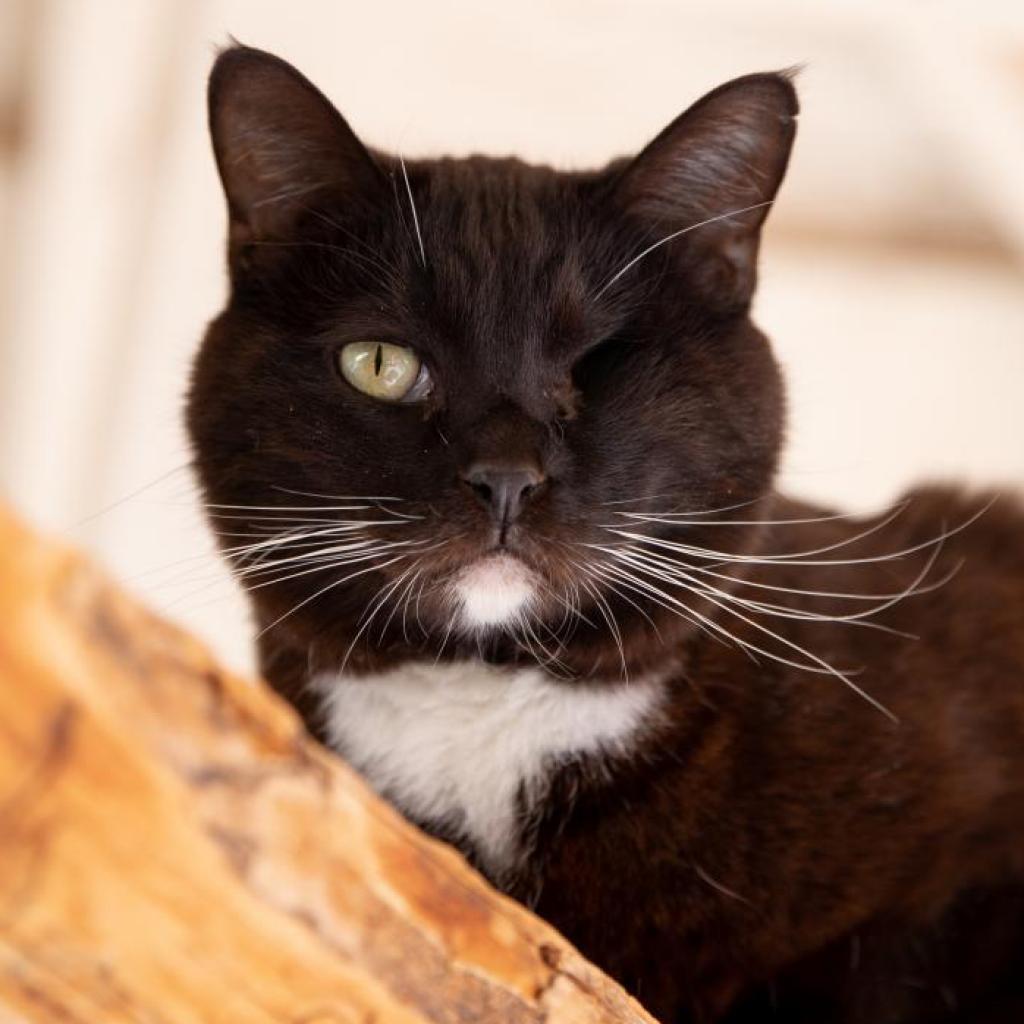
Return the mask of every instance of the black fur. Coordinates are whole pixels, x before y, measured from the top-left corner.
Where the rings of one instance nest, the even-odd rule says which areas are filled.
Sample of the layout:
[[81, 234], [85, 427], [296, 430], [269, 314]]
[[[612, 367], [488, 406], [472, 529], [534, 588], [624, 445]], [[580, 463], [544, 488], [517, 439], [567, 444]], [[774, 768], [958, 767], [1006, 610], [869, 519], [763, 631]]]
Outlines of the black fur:
[[[574, 175], [507, 159], [408, 161], [366, 149], [326, 99], [282, 60], [241, 46], [220, 55], [210, 81], [211, 130], [230, 211], [230, 302], [209, 330], [196, 364], [187, 410], [197, 469], [222, 543], [240, 574], [253, 566], [233, 535], [305, 518], [329, 523], [334, 495], [402, 499], [361, 514], [410, 513], [399, 536], [431, 545], [413, 627], [394, 613], [363, 627], [366, 608], [410, 563], [370, 561], [358, 578], [334, 567], [248, 578], [266, 677], [318, 728], [317, 703], [304, 686], [312, 670], [345, 668], [356, 676], [422, 658], [534, 663], [537, 652], [507, 629], [476, 636], [453, 629], [444, 581], [495, 545], [489, 511], [467, 480], [467, 467], [496, 460], [534, 467], [540, 476], [504, 544], [546, 583], [537, 629], [548, 629], [566, 685], [607, 685], [652, 670], [672, 672], [670, 719], [636, 759], [598, 777], [581, 765], [563, 766], [531, 831], [533, 856], [510, 886], [665, 1019], [896, 1022], [1012, 1020], [1020, 1008], [1024, 777], [1024, 516], [1007, 502], [940, 545], [946, 527], [967, 524], [982, 505], [947, 491], [920, 491], [893, 521], [831, 520], [772, 491], [785, 420], [782, 381], [766, 339], [748, 318], [761, 227], [786, 169], [798, 108], [789, 75], [757, 74], [724, 85], [687, 110], [637, 157]], [[619, 629], [586, 594], [581, 618], [566, 620], [564, 598], [586, 570], [616, 565], [591, 545], [622, 548], [608, 524], [629, 522], [645, 550], [687, 567], [661, 540], [721, 551], [722, 563], [702, 561], [725, 596], [675, 589], [647, 573], [645, 580], [684, 602], [688, 613], [611, 575], [591, 578]], [[424, 403], [388, 404], [356, 392], [336, 371], [339, 349], [367, 338], [415, 348], [435, 385]], [[887, 594], [946, 583], [883, 608], [873, 620], [888, 632], [803, 618], [810, 613], [849, 614], [865, 607], [828, 593]], [[806, 651], [841, 668], [899, 720], [899, 725], [837, 678], [780, 663], [778, 656], [808, 664]], [[623, 520], [621, 511], [707, 513], [717, 525]], [[776, 613], [739, 612], [729, 596], [776, 603]], [[707, 636], [717, 623], [765, 655]], [[823, 551], [815, 565], [773, 560], [774, 555]], [[366, 536], [387, 539], [385, 525], [366, 527]]]

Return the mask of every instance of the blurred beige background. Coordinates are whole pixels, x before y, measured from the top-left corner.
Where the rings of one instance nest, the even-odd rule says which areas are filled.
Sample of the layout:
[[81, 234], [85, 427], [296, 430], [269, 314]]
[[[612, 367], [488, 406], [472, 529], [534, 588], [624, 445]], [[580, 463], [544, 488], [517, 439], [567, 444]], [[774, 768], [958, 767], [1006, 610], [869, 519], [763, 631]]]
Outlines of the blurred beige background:
[[215, 49], [228, 35], [286, 56], [324, 89], [368, 142], [412, 155], [452, 151], [512, 152], [565, 167], [585, 166], [636, 148], [698, 95], [733, 75], [802, 63], [803, 112], [795, 159], [767, 233], [757, 317], [773, 337], [791, 382], [791, 437], [783, 483], [799, 494], [864, 510], [885, 503], [916, 479], [940, 476], [1020, 488], [1024, 481], [1024, 2], [976, 2], [579, 0], [352, 4], [315, 0], [0, 0], [0, 488], [26, 515], [92, 549], [148, 600], [206, 636], [236, 665], [248, 662], [248, 630], [241, 601], [216, 563], [194, 505], [179, 414], [189, 358], [224, 294], [222, 204], [205, 134], [204, 81]]

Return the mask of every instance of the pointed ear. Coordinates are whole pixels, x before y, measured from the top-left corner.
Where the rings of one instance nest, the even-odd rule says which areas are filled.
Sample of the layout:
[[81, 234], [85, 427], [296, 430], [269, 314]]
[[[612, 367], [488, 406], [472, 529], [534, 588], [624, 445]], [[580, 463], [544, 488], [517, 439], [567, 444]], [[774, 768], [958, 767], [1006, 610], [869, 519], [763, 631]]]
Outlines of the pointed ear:
[[662, 131], [624, 170], [617, 184], [617, 197], [628, 213], [649, 222], [663, 237], [677, 233], [689, 280], [716, 308], [733, 308], [747, 304], [754, 290], [759, 232], [783, 178], [795, 135], [798, 104], [790, 73], [765, 73], [746, 76], [726, 83], [699, 100]]
[[289, 237], [299, 215], [326, 196], [336, 196], [352, 202], [364, 202], [380, 187], [381, 174], [367, 151], [335, 108], [310, 82], [288, 63], [264, 51], [237, 45], [221, 53], [213, 66], [208, 87], [209, 121], [216, 161], [228, 204], [233, 245], [261, 239]]

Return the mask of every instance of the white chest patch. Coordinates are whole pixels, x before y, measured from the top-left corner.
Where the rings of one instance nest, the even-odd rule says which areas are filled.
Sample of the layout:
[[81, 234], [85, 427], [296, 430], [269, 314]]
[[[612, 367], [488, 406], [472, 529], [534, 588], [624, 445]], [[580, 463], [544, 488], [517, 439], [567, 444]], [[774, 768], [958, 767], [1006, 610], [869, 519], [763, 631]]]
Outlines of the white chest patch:
[[326, 729], [331, 742], [368, 780], [375, 790], [415, 819], [451, 823], [473, 844], [487, 869], [496, 875], [515, 864], [521, 852], [522, 813], [542, 794], [545, 782], [555, 768], [586, 755], [628, 755], [644, 727], [656, 720], [665, 695], [661, 680], [640, 680], [597, 688], [554, 682], [537, 668], [509, 670], [479, 662], [462, 663], [409, 665], [377, 676], [355, 678], [322, 672], [310, 682], [323, 695]]

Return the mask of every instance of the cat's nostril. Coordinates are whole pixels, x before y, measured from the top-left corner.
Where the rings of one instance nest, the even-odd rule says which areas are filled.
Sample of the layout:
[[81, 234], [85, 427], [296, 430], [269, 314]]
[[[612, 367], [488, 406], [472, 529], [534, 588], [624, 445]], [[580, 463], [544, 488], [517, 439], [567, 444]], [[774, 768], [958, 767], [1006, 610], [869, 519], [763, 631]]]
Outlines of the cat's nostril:
[[507, 524], [517, 517], [526, 501], [536, 492], [545, 479], [543, 473], [534, 465], [527, 463], [499, 464], [490, 463], [474, 463], [463, 472], [462, 478], [485, 507], [489, 508], [492, 518], [498, 523]]
[[488, 504], [492, 499], [493, 491], [488, 483], [478, 480], [466, 480], [474, 492]]

